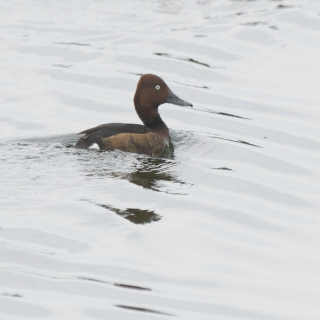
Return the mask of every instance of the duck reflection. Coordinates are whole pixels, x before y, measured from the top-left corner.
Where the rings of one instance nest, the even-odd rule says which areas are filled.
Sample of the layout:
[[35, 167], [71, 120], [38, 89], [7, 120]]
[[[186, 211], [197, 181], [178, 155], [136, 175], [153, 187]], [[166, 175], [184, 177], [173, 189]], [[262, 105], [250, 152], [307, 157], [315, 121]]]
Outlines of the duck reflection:
[[116, 151], [110, 152], [88, 150], [86, 154], [81, 151], [79, 160], [86, 175], [90, 177], [102, 178], [109, 177], [126, 180], [138, 186], [155, 191], [173, 194], [181, 194], [182, 185], [187, 184], [178, 178], [179, 174], [175, 169], [179, 164], [174, 159], [174, 147], [170, 140], [169, 147], [158, 157], [152, 157], [130, 153]]
[[145, 224], [160, 220], [161, 216], [150, 210], [146, 210], [134, 208], [128, 208], [124, 210], [121, 210], [108, 205], [99, 204], [99, 206], [111, 211], [124, 218], [133, 223], [138, 224]]
[[[181, 186], [187, 184], [178, 178], [178, 174], [175, 168], [178, 164], [174, 159], [174, 147], [170, 140], [169, 147], [158, 157], [152, 157], [130, 153], [126, 153], [117, 151], [111, 152], [99, 152], [92, 150], [77, 152], [80, 157], [78, 160], [82, 165], [86, 176], [93, 177], [100, 179], [107, 178], [114, 178], [126, 180], [138, 186], [158, 192], [164, 192], [174, 194], [181, 194]], [[124, 209], [120, 209], [108, 204], [95, 204], [122, 217], [135, 224], [147, 224], [152, 222], [159, 221], [162, 217], [154, 211], [132, 207]]]
[[161, 183], [163, 186], [163, 182], [177, 182], [181, 183], [170, 169], [175, 166], [175, 162], [170, 159], [174, 159], [174, 149], [171, 143], [170, 148], [164, 152], [166, 153], [161, 155], [164, 157], [158, 158], [151, 158], [151, 157], [140, 159], [141, 160], [136, 166], [135, 170], [126, 175], [126, 179], [130, 182], [136, 185], [140, 186], [144, 188], [149, 189], [156, 191], [168, 191], [161, 188]]
[[171, 182], [175, 180], [173, 175], [165, 170], [169, 168], [171, 164], [162, 159], [144, 159], [142, 162], [142, 166], [135, 171], [127, 175], [127, 180], [132, 183], [141, 187], [159, 192], [165, 190], [160, 186], [166, 181], [171, 181]]
[[178, 178], [178, 174], [175, 168], [178, 164], [174, 159], [174, 147], [170, 140], [170, 146], [161, 154], [161, 158], [152, 158], [150, 157], [141, 159], [140, 163], [136, 166], [135, 170], [130, 173], [126, 175], [126, 179], [130, 182], [134, 184], [142, 187], [148, 189], [159, 192], [163, 192], [173, 194], [186, 194], [183, 192], [181, 192], [181, 186], [186, 185], [187, 183]]

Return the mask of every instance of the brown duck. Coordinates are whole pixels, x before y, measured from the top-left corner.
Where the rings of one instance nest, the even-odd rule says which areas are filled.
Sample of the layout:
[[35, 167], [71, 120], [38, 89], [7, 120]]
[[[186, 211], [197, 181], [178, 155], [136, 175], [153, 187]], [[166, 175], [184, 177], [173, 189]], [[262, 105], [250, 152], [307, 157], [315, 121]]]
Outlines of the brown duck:
[[134, 98], [135, 109], [139, 117], [145, 125], [133, 124], [114, 123], [104, 124], [81, 132], [78, 134], [85, 134], [77, 142], [74, 147], [85, 149], [95, 146], [102, 150], [120, 150], [128, 152], [132, 152], [154, 156], [158, 155], [168, 146], [169, 140], [169, 129], [161, 118], [157, 108], [164, 103], [169, 103], [184, 106], [192, 106], [192, 104], [179, 98], [172, 92], [164, 81], [158, 76], [151, 74], [144, 74], [140, 79], [138, 83]]

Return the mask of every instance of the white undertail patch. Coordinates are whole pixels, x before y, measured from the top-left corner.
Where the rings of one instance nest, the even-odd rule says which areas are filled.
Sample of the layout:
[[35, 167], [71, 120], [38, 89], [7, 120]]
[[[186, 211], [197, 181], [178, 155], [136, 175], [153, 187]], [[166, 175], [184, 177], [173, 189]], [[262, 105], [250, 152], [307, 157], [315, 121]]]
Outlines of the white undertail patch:
[[97, 143], [93, 143], [92, 145], [88, 147], [88, 149], [99, 150], [100, 150], [100, 148], [98, 144]]

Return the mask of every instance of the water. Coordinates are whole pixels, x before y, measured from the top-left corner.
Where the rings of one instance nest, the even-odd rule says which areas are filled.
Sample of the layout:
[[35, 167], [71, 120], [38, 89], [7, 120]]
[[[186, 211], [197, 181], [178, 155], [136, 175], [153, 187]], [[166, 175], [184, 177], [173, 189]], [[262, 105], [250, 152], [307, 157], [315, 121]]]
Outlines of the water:
[[[320, 282], [320, 196], [320, 113], [319, 109], [320, 61], [320, 6], [317, 0], [203, 1], [17, 1], [0, 3], [1, 132], [0, 147], [1, 178], [0, 193], [0, 319], [173, 319], [291, 319], [320, 319]], [[160, 106], [160, 114], [170, 129], [172, 139], [170, 148], [157, 158], [115, 151], [76, 150], [71, 147], [77, 139], [75, 133], [103, 123], [114, 122], [139, 123], [132, 101], [139, 74], [152, 73], [161, 76], [178, 96], [195, 104], [193, 109], [170, 105]]]

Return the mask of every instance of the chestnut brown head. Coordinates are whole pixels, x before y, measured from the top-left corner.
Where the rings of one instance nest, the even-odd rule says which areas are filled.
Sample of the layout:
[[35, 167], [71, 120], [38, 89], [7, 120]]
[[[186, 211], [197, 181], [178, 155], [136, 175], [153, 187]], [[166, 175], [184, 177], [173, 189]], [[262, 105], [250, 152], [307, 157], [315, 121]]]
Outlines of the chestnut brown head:
[[164, 81], [159, 77], [155, 75], [151, 74], [144, 74], [139, 80], [134, 98], [134, 102], [136, 111], [141, 120], [146, 124], [152, 122], [152, 119], [159, 117], [158, 108], [161, 104], [165, 103], [169, 103], [184, 106], [192, 106], [192, 104], [188, 102], [181, 99], [172, 92]]

